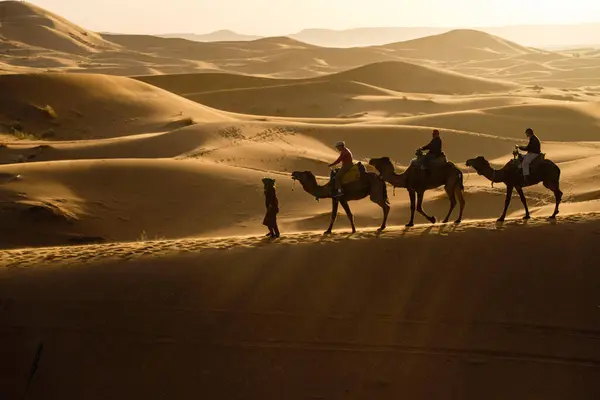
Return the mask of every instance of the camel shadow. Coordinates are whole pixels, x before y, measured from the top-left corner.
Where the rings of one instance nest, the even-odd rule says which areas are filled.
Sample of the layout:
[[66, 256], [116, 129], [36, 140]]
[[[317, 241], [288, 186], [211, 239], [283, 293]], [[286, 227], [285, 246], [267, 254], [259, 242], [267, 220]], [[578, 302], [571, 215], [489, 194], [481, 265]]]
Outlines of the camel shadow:
[[517, 227], [530, 225], [529, 224], [532, 218], [528, 219], [520, 218], [514, 218], [516, 219], [512, 219], [501, 221], [496, 221], [495, 224], [497, 230], [502, 230], [508, 227]]
[[430, 226], [424, 229], [420, 234], [422, 236], [429, 235], [434, 227], [434, 225], [430, 225]]
[[448, 235], [455, 232], [458, 228], [459, 228], [460, 224], [452, 223], [448, 223], [446, 224], [440, 225], [440, 228], [438, 234], [443, 235]]

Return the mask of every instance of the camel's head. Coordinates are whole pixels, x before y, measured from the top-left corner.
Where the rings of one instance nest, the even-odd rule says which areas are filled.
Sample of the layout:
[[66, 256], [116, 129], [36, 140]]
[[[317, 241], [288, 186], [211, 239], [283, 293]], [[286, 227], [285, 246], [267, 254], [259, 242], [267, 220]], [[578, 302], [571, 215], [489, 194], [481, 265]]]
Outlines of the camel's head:
[[478, 171], [485, 167], [490, 166], [489, 162], [482, 156], [478, 156], [478, 157], [466, 160], [466, 166], [471, 167]]
[[374, 167], [380, 174], [387, 169], [391, 168], [392, 172], [394, 168], [393, 165], [389, 157], [383, 157], [381, 158], [376, 158], [370, 159], [369, 164], [370, 165]]
[[311, 176], [314, 180], [314, 175], [312, 172], [308, 171], [296, 171], [292, 172], [291, 176], [293, 180], [297, 180], [301, 182], [305, 182], [310, 179], [311, 179]]

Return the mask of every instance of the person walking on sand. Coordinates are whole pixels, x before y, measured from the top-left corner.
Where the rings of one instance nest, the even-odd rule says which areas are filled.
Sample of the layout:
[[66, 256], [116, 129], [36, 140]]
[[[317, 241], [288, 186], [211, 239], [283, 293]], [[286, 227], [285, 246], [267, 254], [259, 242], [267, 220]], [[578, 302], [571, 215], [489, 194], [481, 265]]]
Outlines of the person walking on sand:
[[338, 171], [334, 177], [335, 188], [335, 192], [334, 197], [340, 197], [343, 195], [341, 187], [342, 187], [342, 179], [344, 175], [352, 168], [353, 164], [353, 156], [350, 150], [345, 146], [345, 142], [339, 141], [335, 145], [340, 154], [337, 160], [330, 164], [329, 163], [329, 167], [332, 167], [336, 165], [341, 162], [342, 166]]
[[267, 237], [276, 238], [280, 237], [280, 233], [278, 228], [276, 219], [279, 211], [279, 206], [275, 188], [275, 180], [271, 178], [266, 178], [266, 177], [262, 179], [264, 188], [266, 212], [263, 223], [269, 229], [269, 233], [266, 235]]

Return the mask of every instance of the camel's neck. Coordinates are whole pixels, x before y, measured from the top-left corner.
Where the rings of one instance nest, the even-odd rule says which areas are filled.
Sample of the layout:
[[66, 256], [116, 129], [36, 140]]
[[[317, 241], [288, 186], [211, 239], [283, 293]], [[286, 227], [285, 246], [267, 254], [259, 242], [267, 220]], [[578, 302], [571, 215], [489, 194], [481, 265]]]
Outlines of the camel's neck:
[[480, 168], [478, 172], [489, 180], [495, 183], [502, 182], [504, 181], [505, 175], [506, 172], [503, 169], [499, 170], [493, 169], [490, 165], [486, 165], [485, 167]]
[[381, 175], [382, 179], [395, 187], [399, 187], [404, 188], [407, 186], [407, 175], [405, 170], [401, 175], [394, 172], [393, 168], [387, 168]]
[[305, 181], [301, 182], [303, 189], [308, 193], [312, 195], [317, 198], [326, 198], [331, 197], [330, 191], [327, 185], [319, 186], [315, 178]]

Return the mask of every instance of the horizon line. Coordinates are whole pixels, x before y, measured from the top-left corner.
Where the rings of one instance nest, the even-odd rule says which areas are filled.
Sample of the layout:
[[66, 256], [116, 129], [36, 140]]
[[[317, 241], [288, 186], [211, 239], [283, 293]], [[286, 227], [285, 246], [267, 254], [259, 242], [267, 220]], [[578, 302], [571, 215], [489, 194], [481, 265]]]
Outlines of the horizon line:
[[[295, 35], [307, 31], [316, 30], [337, 32], [341, 32], [364, 29], [438, 29], [459, 30], [463, 29], [472, 30], [477, 30], [493, 28], [537, 27], [572, 26], [600, 25], [600, 20], [593, 22], [565, 23], [539, 23], [517, 24], [494, 25], [476, 26], [457, 26], [451, 25], [445, 26], [437, 25], [393, 26], [358, 26], [338, 29], [318, 27], [303, 28], [293, 33], [267, 35], [255, 33], [246, 33], [241, 31], [237, 31], [230, 28], [222, 28], [202, 33], [194, 32], [176, 32], [148, 33], [145, 34], [152, 35], [177, 34], [183, 34], [206, 35], [221, 32], [229, 32], [241, 35], [271, 37]], [[106, 31], [100, 31], [100, 33], [110, 33]]]

